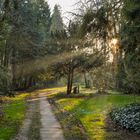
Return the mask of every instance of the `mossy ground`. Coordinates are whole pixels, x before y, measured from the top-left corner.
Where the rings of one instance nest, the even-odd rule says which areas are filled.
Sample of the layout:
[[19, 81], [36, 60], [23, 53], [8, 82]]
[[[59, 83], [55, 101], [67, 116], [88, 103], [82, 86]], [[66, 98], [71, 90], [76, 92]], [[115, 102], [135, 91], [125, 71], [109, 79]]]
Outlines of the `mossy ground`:
[[[126, 105], [134, 102], [134, 97], [131, 95], [124, 95], [117, 93], [118, 94], [102, 95], [97, 95], [90, 91], [86, 92], [85, 88], [81, 93], [83, 94], [76, 95], [72, 95], [68, 97], [66, 95], [64, 91], [64, 89], [63, 88], [61, 92], [60, 88], [57, 93], [48, 95], [50, 101], [53, 105], [53, 106], [55, 113], [61, 124], [64, 129], [64, 133], [66, 137], [67, 140], [80, 140], [84, 139], [93, 140], [110, 140], [108, 139], [117, 140], [115, 139], [120, 140], [119, 133], [118, 135], [115, 131], [115, 135], [112, 127], [112, 129], [108, 127], [106, 123], [106, 119], [107, 115], [111, 108], [115, 106], [118, 107]], [[137, 97], [137, 101], [140, 102], [140, 98], [138, 95]], [[85, 95], [83, 97], [83, 95], [85, 91]], [[94, 95], [91, 96], [91, 93]]]
[[16, 95], [16, 96], [11, 98], [7, 97], [4, 97], [3, 100], [4, 101], [2, 105], [1, 103], [2, 113], [3, 111], [3, 116], [4, 117], [0, 118], [0, 140], [8, 140], [16, 135], [16, 134], [18, 130], [18, 129], [22, 123], [22, 122], [24, 119], [26, 111], [27, 106], [26, 102], [26, 98], [30, 95], [26, 93], [21, 93], [20, 95]]

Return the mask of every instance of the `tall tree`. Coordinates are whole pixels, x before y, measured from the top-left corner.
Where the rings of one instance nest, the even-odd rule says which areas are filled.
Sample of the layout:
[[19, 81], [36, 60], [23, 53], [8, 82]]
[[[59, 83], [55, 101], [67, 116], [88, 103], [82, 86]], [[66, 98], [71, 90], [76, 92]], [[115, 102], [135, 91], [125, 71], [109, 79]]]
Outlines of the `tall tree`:
[[[112, 60], [104, 65], [104, 70], [108, 70], [107, 69], [106, 67], [110, 67], [110, 75], [112, 75], [112, 80], [111, 85], [113, 82], [114, 88], [119, 87], [120, 84], [121, 86], [120, 77], [116, 74], [118, 74], [118, 70], [120, 69], [120, 63], [122, 55], [122, 52], [120, 48], [120, 33], [121, 21], [120, 14], [122, 7], [122, 0], [109, 0], [111, 1], [105, 0], [84, 0], [82, 1], [81, 1], [80, 13], [83, 12], [83, 11], [81, 8], [82, 7], [84, 9], [84, 14], [82, 16], [81, 32], [81, 37], [85, 36], [88, 33], [93, 41], [95, 46], [104, 48], [105, 55], [107, 55], [111, 58], [112, 56]], [[108, 73], [108, 71], [104, 71], [104, 73]], [[112, 65], [110, 64], [111, 62], [112, 64]]]
[[52, 16], [51, 23], [50, 31], [53, 35], [53, 33], [62, 32], [64, 31], [64, 26], [61, 14], [60, 6], [59, 5], [55, 5], [54, 8]]
[[121, 35], [122, 41], [121, 39], [122, 44], [121, 45], [124, 51], [124, 63], [125, 75], [124, 82], [125, 86], [125, 90], [129, 90], [127, 91], [130, 92], [139, 93], [140, 91], [140, 38], [139, 40], [140, 34], [140, 1], [138, 0], [125, 0], [124, 3], [124, 5], [122, 13], [123, 23], [121, 31]]
[[51, 22], [51, 15], [50, 8], [47, 2], [48, 1], [42, 0], [38, 0], [36, 3], [36, 7], [37, 13], [36, 11], [37, 15], [37, 19], [38, 29], [40, 33], [41, 31], [43, 36], [44, 34], [44, 40], [46, 41], [47, 38], [49, 38], [49, 34]]
[[[26, 88], [32, 85], [35, 81], [36, 77], [34, 73], [26, 74], [23, 69], [23, 66], [21, 69], [21, 65], [24, 66], [24, 63], [28, 61], [34, 61], [38, 58], [43, 56], [46, 55], [46, 48], [44, 44], [44, 40], [49, 36], [50, 20], [50, 12], [48, 4], [44, 0], [36, 1], [24, 0], [20, 1], [14, 0], [11, 1], [7, 0], [3, 0], [0, 7], [1, 8], [0, 17], [0, 27], [1, 25], [0, 33], [1, 37], [0, 40], [1, 44], [0, 51], [1, 58], [0, 56], [1, 66], [5, 66], [11, 71], [12, 83], [12, 89]], [[1, 69], [4, 70], [6, 69]]]

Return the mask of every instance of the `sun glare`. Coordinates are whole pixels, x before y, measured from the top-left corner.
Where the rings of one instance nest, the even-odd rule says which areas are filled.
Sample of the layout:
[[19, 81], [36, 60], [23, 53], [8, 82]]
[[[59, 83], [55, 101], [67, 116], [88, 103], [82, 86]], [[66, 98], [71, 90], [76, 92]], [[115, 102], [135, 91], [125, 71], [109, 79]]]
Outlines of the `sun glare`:
[[115, 46], [118, 42], [118, 40], [119, 39], [115, 38], [111, 40], [111, 44]]

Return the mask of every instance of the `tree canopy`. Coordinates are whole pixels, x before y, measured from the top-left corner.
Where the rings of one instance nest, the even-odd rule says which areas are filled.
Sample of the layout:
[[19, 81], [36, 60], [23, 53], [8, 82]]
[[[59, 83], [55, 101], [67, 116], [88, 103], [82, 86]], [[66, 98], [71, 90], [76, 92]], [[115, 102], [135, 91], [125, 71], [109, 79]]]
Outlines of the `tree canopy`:
[[[52, 13], [47, 1], [43, 0], [24, 0], [20, 1], [16, 0], [1, 0], [0, 3], [0, 78], [0, 86], [2, 90], [17, 90], [26, 89], [33, 86], [37, 86], [41, 84], [46, 85], [53, 82], [56, 83], [60, 78], [65, 77], [68, 79], [67, 84], [71, 83], [71, 91], [72, 89], [72, 83], [74, 83], [76, 74], [86, 75], [93, 75], [91, 81], [95, 82], [93, 86], [99, 85], [97, 81], [101, 81], [101, 88], [103, 84], [108, 89], [113, 88], [127, 92], [139, 93], [139, 87], [140, 83], [139, 76], [140, 72], [139, 55], [139, 10], [140, 6], [139, 1], [125, 0], [127, 1], [119, 0], [99, 0], [81, 1], [76, 4], [78, 8], [76, 13], [73, 13], [73, 20], [69, 20], [69, 25], [64, 25], [60, 5], [55, 5]], [[85, 77], [86, 82], [87, 77]]]

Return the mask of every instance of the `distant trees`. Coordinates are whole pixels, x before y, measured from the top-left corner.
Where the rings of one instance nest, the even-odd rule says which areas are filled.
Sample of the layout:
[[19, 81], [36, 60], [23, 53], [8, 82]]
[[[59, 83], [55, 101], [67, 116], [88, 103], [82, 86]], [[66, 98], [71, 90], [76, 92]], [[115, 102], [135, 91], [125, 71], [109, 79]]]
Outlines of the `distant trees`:
[[[26, 74], [24, 68], [24, 64], [28, 61], [32, 61], [44, 56], [47, 54], [47, 50], [45, 44], [45, 43], [50, 36], [50, 27], [51, 21], [49, 5], [43, 0], [36, 1], [32, 0], [32, 1], [27, 0], [19, 1], [15, 0], [11, 1], [7, 0], [2, 0], [0, 4], [0, 70], [0, 75], [5, 75], [0, 77], [1, 88], [6, 87], [5, 90], [10, 88], [11, 90], [24, 89], [25, 89], [35, 84], [37, 79], [37, 75], [34, 73]], [[11, 76], [6, 76], [6, 75], [10, 75]], [[6, 78], [5, 80], [3, 79]], [[6, 81], [7, 78], [7, 83]]]
[[[66, 30], [65, 32], [59, 32], [60, 33], [55, 36], [60, 35], [57, 40], [57, 41], [59, 45], [55, 46], [60, 50], [63, 45], [63, 49], [61, 50], [60, 57], [56, 62], [51, 65], [51, 68], [55, 75], [59, 77], [57, 78], [65, 77], [67, 80], [67, 93], [68, 95], [72, 93], [73, 81], [76, 73], [82, 73], [90, 70], [96, 67], [98, 67], [102, 65], [105, 60], [106, 62], [106, 57], [104, 57], [103, 52], [101, 49], [96, 48], [92, 48], [90, 47], [94, 44], [90, 43], [93, 41], [88, 41], [88, 38], [84, 40], [81, 40], [79, 36], [79, 27], [80, 27], [76, 20], [75, 22], [70, 21], [69, 25]], [[61, 35], [64, 33], [65, 35], [66, 36]], [[63, 38], [59, 38], [60, 36]]]
[[[43, 17], [45, 13], [42, 10], [46, 11], [46, 7], [44, 7], [44, 9], [40, 6], [45, 6], [45, 3], [44, 4], [40, 3], [39, 4], [31, 1], [22, 1], [18, 3], [19, 7], [17, 11], [20, 20], [17, 21], [17, 23], [14, 19], [16, 25], [18, 25], [13, 27], [13, 32], [12, 32], [10, 37], [13, 36], [11, 42], [8, 43], [13, 46], [13, 51], [12, 55], [13, 59], [11, 62], [12, 68], [12, 77], [13, 75], [12, 82], [12, 89], [16, 90], [19, 89], [25, 89], [36, 84], [36, 76], [34, 73], [30, 74], [28, 74], [24, 73], [24, 70], [20, 68], [21, 65], [25, 65], [23, 64], [28, 61], [35, 60], [40, 57], [45, 55], [45, 49], [43, 46], [44, 39], [46, 36], [45, 24], [44, 20], [48, 21], [47, 17], [48, 18], [47, 16], [42, 19], [42, 15]], [[44, 28], [44, 30], [40, 30], [43, 28]]]

